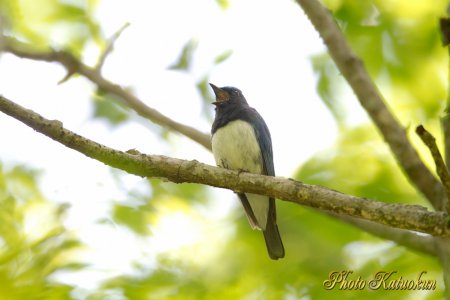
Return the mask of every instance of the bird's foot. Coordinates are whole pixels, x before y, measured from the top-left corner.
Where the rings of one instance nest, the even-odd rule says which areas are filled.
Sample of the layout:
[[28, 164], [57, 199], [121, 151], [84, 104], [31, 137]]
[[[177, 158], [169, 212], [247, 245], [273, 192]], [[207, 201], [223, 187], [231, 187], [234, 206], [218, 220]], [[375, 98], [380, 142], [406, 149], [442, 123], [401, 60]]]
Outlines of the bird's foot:
[[248, 170], [242, 169], [237, 169], [238, 173], [239, 176], [240, 174], [245, 172], [248, 173]]

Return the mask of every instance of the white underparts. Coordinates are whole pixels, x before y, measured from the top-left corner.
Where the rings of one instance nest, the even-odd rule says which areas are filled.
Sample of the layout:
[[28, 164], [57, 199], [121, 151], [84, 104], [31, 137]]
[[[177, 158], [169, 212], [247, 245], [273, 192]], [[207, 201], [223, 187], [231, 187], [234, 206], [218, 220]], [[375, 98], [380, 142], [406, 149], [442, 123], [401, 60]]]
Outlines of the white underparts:
[[[247, 122], [241, 120], [237, 120], [229, 123], [215, 132], [212, 138], [212, 150], [217, 165], [228, 169], [239, 170], [257, 174], [261, 174], [263, 170], [263, 161], [258, 141], [253, 127]], [[258, 224], [253, 224], [249, 218], [252, 227], [264, 230], [266, 226], [269, 206], [269, 197], [253, 194], [246, 194], [248, 201], [257, 220]]]

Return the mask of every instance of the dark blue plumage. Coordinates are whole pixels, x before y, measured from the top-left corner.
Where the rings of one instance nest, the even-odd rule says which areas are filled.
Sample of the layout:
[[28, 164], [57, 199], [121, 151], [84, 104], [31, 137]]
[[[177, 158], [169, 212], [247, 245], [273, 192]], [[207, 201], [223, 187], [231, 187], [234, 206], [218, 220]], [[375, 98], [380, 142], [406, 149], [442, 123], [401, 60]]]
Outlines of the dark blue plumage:
[[[255, 109], [251, 108], [240, 90], [232, 87], [219, 88], [211, 84], [216, 96], [216, 114], [212, 129], [212, 149], [217, 165], [226, 168], [273, 176], [275, 175], [273, 159], [273, 154], [271, 138], [269, 130], [263, 119]], [[246, 193], [238, 193], [250, 223], [252, 227], [263, 231], [268, 251], [271, 258], [276, 259], [284, 257], [284, 249], [276, 222], [275, 199], [264, 196]]]

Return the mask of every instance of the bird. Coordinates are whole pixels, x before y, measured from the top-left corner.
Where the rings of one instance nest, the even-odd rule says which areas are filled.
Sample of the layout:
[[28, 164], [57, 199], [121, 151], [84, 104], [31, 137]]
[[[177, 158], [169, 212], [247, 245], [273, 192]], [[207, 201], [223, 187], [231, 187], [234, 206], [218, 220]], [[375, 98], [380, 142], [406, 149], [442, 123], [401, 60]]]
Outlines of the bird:
[[[263, 118], [254, 108], [250, 107], [241, 91], [237, 88], [228, 86], [220, 88], [210, 83], [216, 98], [215, 104], [215, 116], [211, 130], [211, 139], [212, 151], [217, 165], [222, 168], [272, 176], [275, 176], [271, 136], [268, 128]], [[248, 193], [237, 193], [245, 212], [251, 227], [262, 231], [270, 259], [276, 260], [285, 257], [284, 246], [277, 225], [275, 199], [267, 196]]]

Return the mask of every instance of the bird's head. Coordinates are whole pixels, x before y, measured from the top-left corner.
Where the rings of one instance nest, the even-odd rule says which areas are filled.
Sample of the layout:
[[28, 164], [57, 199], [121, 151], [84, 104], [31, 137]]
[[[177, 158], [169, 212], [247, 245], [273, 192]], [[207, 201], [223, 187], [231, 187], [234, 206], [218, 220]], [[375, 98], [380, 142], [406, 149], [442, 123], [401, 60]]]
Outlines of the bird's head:
[[235, 105], [241, 104], [245, 105], [249, 105], [248, 104], [245, 98], [240, 90], [234, 87], [223, 87], [219, 88], [213, 84], [209, 83], [213, 90], [216, 96], [216, 101], [211, 104], [213, 104], [217, 107], [225, 106], [234, 104]]

